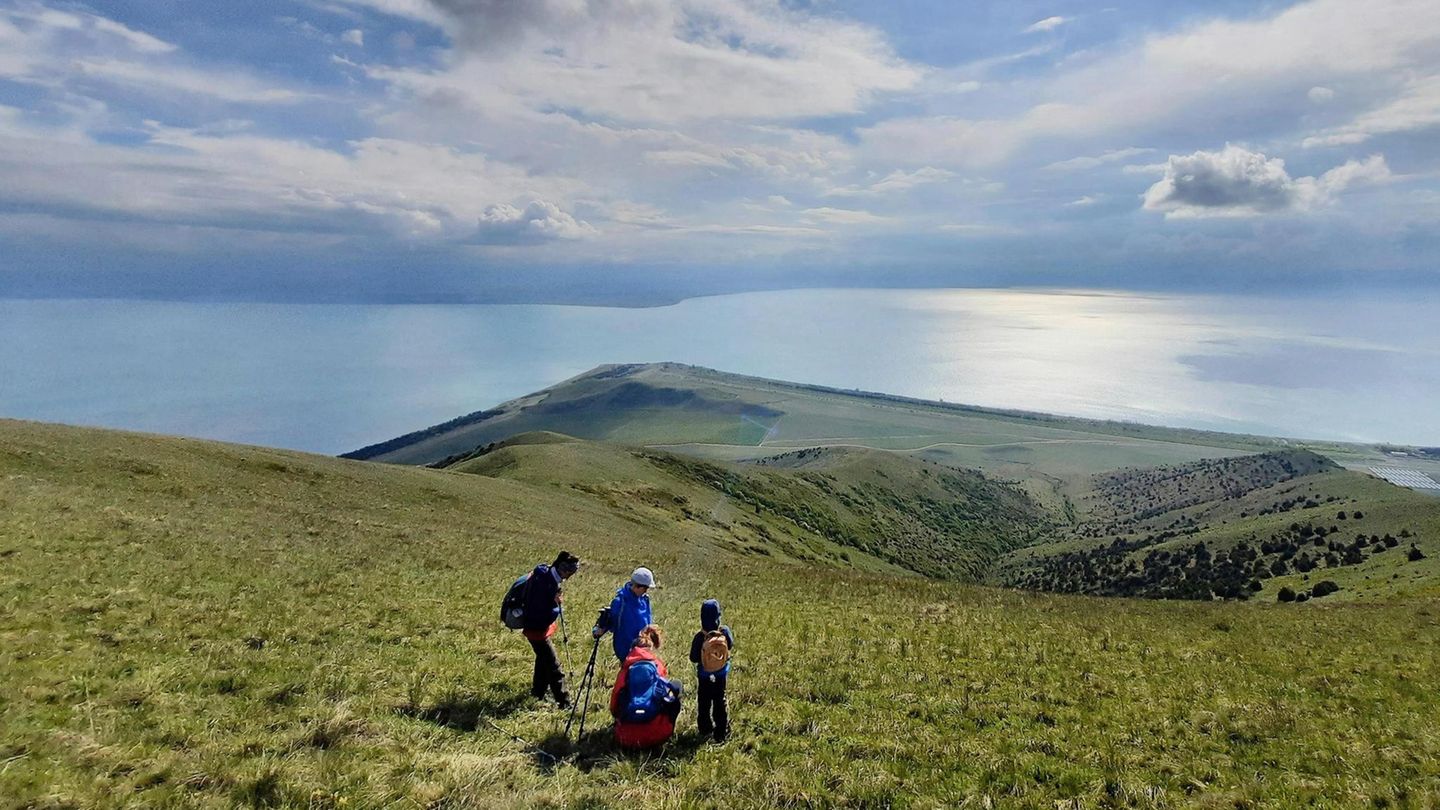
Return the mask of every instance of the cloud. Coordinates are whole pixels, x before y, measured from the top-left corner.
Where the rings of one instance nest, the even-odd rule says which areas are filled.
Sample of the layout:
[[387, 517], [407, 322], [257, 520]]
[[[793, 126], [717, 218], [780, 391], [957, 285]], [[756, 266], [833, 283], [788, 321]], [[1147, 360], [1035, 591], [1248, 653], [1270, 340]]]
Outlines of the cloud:
[[826, 196], [856, 196], [894, 194], [902, 193], [923, 185], [942, 183], [953, 179], [956, 175], [951, 171], [927, 166], [912, 171], [896, 170], [869, 185], [850, 185], [828, 191]]
[[46, 33], [61, 31], [83, 35], [86, 39], [123, 43], [126, 48], [139, 53], [156, 54], [169, 53], [176, 50], [177, 46], [108, 18], [82, 11], [51, 8], [37, 2], [22, 2], [3, 12], [12, 20], [24, 22], [35, 30]]
[[[492, 242], [507, 228], [515, 241], [571, 238], [594, 229], [560, 210], [560, 205], [579, 196], [583, 187], [574, 180], [543, 177], [477, 153], [379, 138], [360, 139], [336, 151], [300, 141], [264, 137], [241, 128], [206, 131], [152, 125], [145, 151], [96, 142], [73, 132], [24, 127], [0, 132], [0, 208], [13, 207], [85, 221], [100, 220], [238, 229], [328, 237], [385, 235], [403, 242], [460, 242], [474, 237], [482, 219]], [[528, 205], [506, 219], [513, 200], [548, 200], [553, 209]]]
[[79, 60], [72, 63], [75, 75], [119, 84], [154, 95], [177, 93], [209, 97], [228, 102], [263, 104], [293, 104], [317, 97], [313, 94], [282, 87], [244, 74], [191, 69], [177, 66], [121, 60]]
[[1362, 162], [1350, 161], [1319, 176], [1292, 178], [1286, 170], [1284, 161], [1234, 145], [1228, 145], [1218, 152], [1198, 151], [1188, 156], [1170, 155], [1164, 177], [1147, 190], [1143, 198], [1143, 208], [1164, 213], [1167, 218], [1236, 217], [1291, 211], [1305, 211], [1328, 204], [1339, 194], [1355, 184], [1384, 182], [1391, 175], [1382, 155], [1375, 155]]
[[1059, 16], [1051, 16], [1036, 22], [1024, 29], [1021, 33], [1026, 33], [1047, 32], [1055, 30], [1066, 23], [1071, 21], [1070, 18]]
[[1322, 86], [1313, 86], [1307, 92], [1307, 98], [1314, 103], [1319, 104], [1324, 104], [1333, 100], [1335, 96], [1334, 90], [1330, 88]]
[[1097, 203], [1100, 199], [1091, 195], [1086, 195], [1065, 204], [1066, 207], [1088, 207]]
[[1088, 170], [1156, 151], [1152, 148], [1127, 147], [1119, 149], [1109, 150], [1099, 155], [1093, 156], [1081, 156], [1060, 161], [1045, 166], [1043, 170], [1063, 172]]
[[95, 14], [54, 9], [24, 1], [12, 9], [0, 9], [0, 78], [47, 88], [66, 96], [71, 102], [91, 98], [87, 90], [74, 87], [99, 82], [154, 96], [168, 96], [177, 93], [238, 103], [289, 104], [315, 97], [311, 94], [280, 86], [237, 69], [211, 70], [190, 65], [178, 46]]
[[1380, 135], [1423, 130], [1440, 126], [1440, 74], [1409, 79], [1400, 95], [1358, 116], [1347, 125], [1305, 139], [1303, 145], [1307, 147], [1348, 145], [1361, 143]]
[[552, 203], [537, 199], [528, 203], [523, 209], [509, 204], [488, 206], [478, 219], [478, 232], [475, 241], [491, 244], [513, 244], [548, 241], [555, 239], [578, 239], [596, 234], [597, 230], [587, 222], [577, 220], [571, 215]]
[[359, 29], [350, 29], [343, 33], [340, 39], [344, 42], [359, 47], [364, 47], [364, 32]]
[[745, 0], [632, 0], [624, 3], [563, 0], [496, 2], [368, 0], [366, 4], [437, 22], [457, 40], [459, 49], [441, 70], [377, 67], [371, 75], [419, 98], [465, 104], [473, 109], [576, 110], [591, 118], [660, 125], [693, 120], [789, 120], [859, 112], [876, 95], [910, 89], [924, 72], [896, 56], [878, 30], [852, 22], [789, 10], [782, 3]]
[[[1061, 63], [1061, 72], [1011, 83], [1013, 92], [1034, 102], [1019, 112], [1003, 115], [924, 114], [881, 121], [856, 133], [868, 158], [912, 165], [983, 167], [998, 165], [1040, 142], [1092, 140], [1118, 136], [1132, 138], [1249, 119], [1263, 122], [1318, 82], [1361, 82], [1378, 94], [1389, 92], [1394, 76], [1410, 71], [1423, 77], [1440, 73], [1440, 4], [1415, 0], [1379, 0], [1363, 4], [1345, 0], [1312, 0], [1296, 3], [1271, 16], [1236, 20], [1220, 19], [1190, 25], [1179, 31], [1150, 35], [1136, 45]], [[1399, 123], [1428, 119], [1430, 91], [1412, 87], [1409, 98], [1396, 99], [1399, 109], [1378, 110]], [[1354, 143], [1361, 126], [1338, 134]]]
[[875, 224], [889, 222], [890, 218], [877, 215], [867, 211], [850, 209], [844, 209], [829, 207], [806, 208], [802, 213], [803, 217], [811, 221], [832, 224], [852, 225]]

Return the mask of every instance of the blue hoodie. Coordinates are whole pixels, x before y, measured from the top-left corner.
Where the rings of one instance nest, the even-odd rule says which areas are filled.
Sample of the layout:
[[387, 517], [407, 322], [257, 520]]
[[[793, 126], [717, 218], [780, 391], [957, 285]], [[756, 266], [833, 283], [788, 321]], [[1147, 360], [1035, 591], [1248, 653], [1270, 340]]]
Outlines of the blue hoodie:
[[624, 661], [640, 632], [651, 623], [651, 610], [648, 594], [637, 596], [627, 583], [618, 590], [610, 608], [610, 629], [613, 633], [613, 647], [617, 658]]
[[710, 632], [718, 629], [724, 634], [728, 646], [733, 650], [734, 644], [733, 636], [729, 627], [720, 624], [722, 613], [718, 600], [710, 599], [703, 602], [701, 608], [701, 621], [702, 629], [693, 637], [690, 653], [690, 660], [697, 665], [697, 677], [714, 679], [727, 677], [730, 667], [729, 660], [718, 673], [706, 673], [700, 668], [701, 652], [706, 635]]

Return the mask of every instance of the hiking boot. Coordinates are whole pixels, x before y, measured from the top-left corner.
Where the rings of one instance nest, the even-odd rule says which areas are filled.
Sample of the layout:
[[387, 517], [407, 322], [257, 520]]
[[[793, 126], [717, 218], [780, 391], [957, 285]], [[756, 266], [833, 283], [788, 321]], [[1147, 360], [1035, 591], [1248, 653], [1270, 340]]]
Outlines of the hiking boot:
[[728, 728], [717, 728], [714, 732], [713, 739], [716, 744], [723, 743], [728, 739], [729, 733]]
[[571, 701], [567, 693], [563, 692], [559, 692], [555, 697], [558, 708], [562, 710], [568, 710], [571, 706]]

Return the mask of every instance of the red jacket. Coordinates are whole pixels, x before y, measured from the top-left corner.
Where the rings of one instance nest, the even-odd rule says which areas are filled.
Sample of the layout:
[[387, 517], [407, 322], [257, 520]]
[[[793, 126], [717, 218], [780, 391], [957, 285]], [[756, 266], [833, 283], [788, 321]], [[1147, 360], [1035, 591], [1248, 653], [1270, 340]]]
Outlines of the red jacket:
[[617, 743], [623, 747], [632, 748], [646, 748], [656, 746], [668, 740], [674, 734], [674, 719], [663, 713], [643, 723], [622, 722], [618, 720], [621, 696], [625, 692], [630, 667], [637, 662], [647, 660], [653, 662], [660, 677], [668, 679], [668, 674], [664, 663], [647, 647], [634, 647], [623, 663], [612, 691], [610, 706], [612, 717], [616, 717], [615, 730]]

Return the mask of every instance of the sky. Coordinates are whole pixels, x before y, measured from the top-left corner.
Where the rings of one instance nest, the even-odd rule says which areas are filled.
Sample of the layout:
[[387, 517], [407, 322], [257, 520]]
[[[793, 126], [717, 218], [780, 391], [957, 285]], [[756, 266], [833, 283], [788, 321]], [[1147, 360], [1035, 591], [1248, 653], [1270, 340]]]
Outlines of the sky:
[[1019, 285], [1224, 290], [1438, 284], [1440, 274], [1440, 4], [1430, 0], [1308, 0], [1304, 2], [933, 0], [116, 0], [0, 0], [0, 296], [121, 296], [303, 301], [559, 300], [650, 303], [706, 292], [797, 286]]

